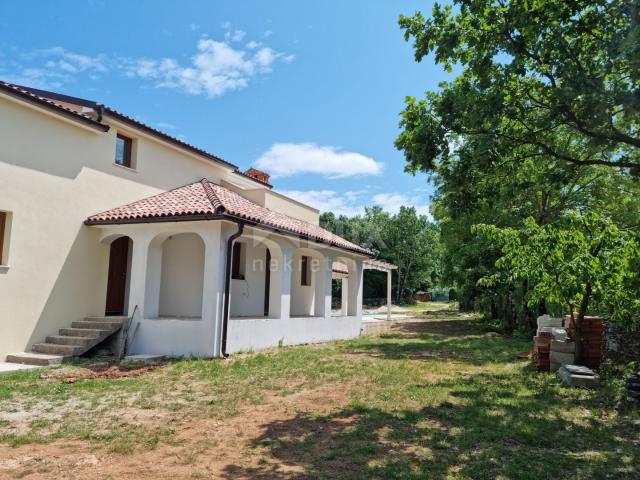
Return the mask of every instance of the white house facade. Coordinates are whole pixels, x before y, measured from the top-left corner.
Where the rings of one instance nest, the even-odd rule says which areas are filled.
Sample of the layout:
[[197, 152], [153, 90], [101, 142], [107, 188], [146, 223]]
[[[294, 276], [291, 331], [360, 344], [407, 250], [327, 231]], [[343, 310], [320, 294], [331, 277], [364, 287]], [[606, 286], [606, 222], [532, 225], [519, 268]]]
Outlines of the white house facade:
[[[356, 337], [361, 329], [364, 264], [372, 258], [370, 252], [319, 227], [319, 211], [273, 191], [267, 174], [253, 169], [242, 173], [235, 165], [95, 102], [0, 82], [0, 358], [29, 362], [32, 356], [72, 357], [107, 336], [111, 326], [131, 317], [130, 353], [181, 356], [218, 357], [240, 351]], [[341, 278], [341, 308], [332, 312], [332, 279]]]

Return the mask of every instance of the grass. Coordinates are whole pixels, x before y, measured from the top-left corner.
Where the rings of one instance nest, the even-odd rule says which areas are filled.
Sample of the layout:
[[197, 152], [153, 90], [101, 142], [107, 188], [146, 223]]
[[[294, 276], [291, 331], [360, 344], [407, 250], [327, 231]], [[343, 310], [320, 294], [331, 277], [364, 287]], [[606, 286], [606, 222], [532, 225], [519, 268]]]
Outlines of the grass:
[[0, 442], [16, 445], [50, 442], [61, 439], [84, 440], [118, 454], [130, 454], [180, 442], [176, 434], [185, 422], [194, 418], [227, 418], [244, 414], [246, 409], [318, 387], [348, 388], [346, 405], [338, 404], [328, 412], [305, 409], [264, 425], [260, 434], [246, 441], [245, 460], [227, 465], [224, 474], [231, 478], [293, 478], [278, 474], [273, 465], [286, 465], [304, 472], [304, 478], [501, 479], [577, 478], [581, 479], [640, 478], [640, 427], [634, 423], [639, 415], [621, 400], [623, 370], [611, 364], [602, 369], [603, 387], [597, 390], [565, 389], [554, 374], [536, 372], [525, 362], [515, 360], [515, 354], [528, 351], [531, 342], [486, 331], [472, 318], [462, 317], [449, 307], [439, 309], [423, 304], [414, 311], [430, 311], [422, 321], [407, 322], [390, 334], [316, 346], [284, 348], [268, 352], [236, 356], [229, 360], [186, 360], [173, 362], [140, 377], [115, 380], [83, 380], [71, 384], [40, 378], [41, 372], [26, 371], [0, 377]]

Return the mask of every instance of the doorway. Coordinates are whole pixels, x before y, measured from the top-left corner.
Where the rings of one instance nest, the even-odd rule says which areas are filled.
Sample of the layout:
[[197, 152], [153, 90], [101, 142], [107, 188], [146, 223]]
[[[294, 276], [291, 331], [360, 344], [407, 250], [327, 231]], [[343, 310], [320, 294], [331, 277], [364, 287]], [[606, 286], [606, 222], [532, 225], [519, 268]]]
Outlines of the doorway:
[[110, 250], [106, 303], [105, 314], [108, 316], [117, 316], [124, 315], [126, 309], [125, 305], [127, 294], [128, 272], [129, 268], [130, 238], [125, 236], [119, 238], [111, 243]]

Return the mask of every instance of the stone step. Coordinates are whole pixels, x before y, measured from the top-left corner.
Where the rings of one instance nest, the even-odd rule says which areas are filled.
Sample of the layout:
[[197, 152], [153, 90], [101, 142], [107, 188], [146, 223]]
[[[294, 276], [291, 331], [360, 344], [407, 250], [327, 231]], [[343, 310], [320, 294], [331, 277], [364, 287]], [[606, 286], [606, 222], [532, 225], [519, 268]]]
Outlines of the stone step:
[[41, 366], [61, 365], [65, 359], [65, 356], [58, 355], [42, 354], [30, 352], [21, 352], [7, 355], [6, 361], [12, 363]]
[[82, 337], [97, 339], [104, 337], [110, 333], [109, 331], [100, 329], [74, 328], [63, 328], [59, 330], [59, 335], [63, 336]]
[[121, 324], [129, 317], [123, 316], [89, 316], [84, 318], [85, 321], [98, 322], [105, 322], [116, 323], [116, 322]]
[[90, 348], [95, 342], [99, 340], [99, 337], [85, 337], [75, 336], [58, 335], [54, 336], [50, 336], [46, 337], [46, 343], [51, 344], [66, 345], [79, 346], [87, 348]]
[[86, 347], [69, 345], [64, 345], [44, 343], [40, 343], [32, 346], [32, 351], [39, 353], [53, 355], [59, 355], [65, 357], [70, 357], [79, 355], [83, 353], [87, 350]]
[[85, 320], [83, 321], [74, 321], [71, 326], [74, 328], [87, 329], [95, 329], [106, 330], [112, 332], [118, 330], [121, 326], [121, 322], [101, 321], [89, 321]]

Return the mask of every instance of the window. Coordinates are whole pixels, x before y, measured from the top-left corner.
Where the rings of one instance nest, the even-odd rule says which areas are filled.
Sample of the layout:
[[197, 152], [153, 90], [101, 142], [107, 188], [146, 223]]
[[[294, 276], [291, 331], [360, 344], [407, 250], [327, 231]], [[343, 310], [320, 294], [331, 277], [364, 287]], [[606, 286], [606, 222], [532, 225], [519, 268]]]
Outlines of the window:
[[310, 256], [301, 256], [301, 286], [310, 286], [311, 284], [310, 260]]
[[245, 280], [244, 269], [244, 263], [242, 257], [243, 256], [242, 243], [235, 242], [233, 246], [232, 259], [232, 279]]
[[9, 217], [8, 213], [0, 211], [0, 265], [5, 265], [7, 264], [8, 238], [8, 234], [9, 224], [8, 226]]
[[116, 164], [130, 168], [132, 168], [132, 139], [125, 136], [121, 134], [117, 134], [116, 142], [115, 161]]

